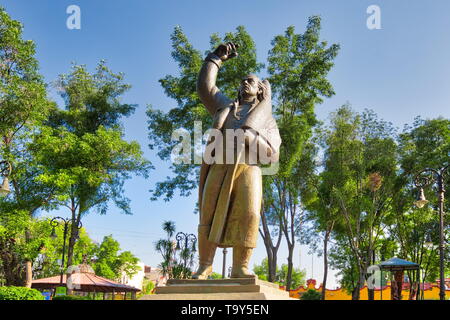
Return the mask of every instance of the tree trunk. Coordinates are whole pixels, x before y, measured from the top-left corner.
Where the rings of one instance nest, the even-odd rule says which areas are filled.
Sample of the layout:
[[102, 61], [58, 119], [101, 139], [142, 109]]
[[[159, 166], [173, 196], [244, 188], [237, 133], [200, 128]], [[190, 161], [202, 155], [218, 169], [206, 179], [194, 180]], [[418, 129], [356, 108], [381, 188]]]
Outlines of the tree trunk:
[[326, 300], [326, 289], [328, 270], [328, 260], [327, 253], [328, 239], [329, 235], [327, 234], [326, 233], [324, 240], [323, 258], [324, 260], [324, 272], [322, 284], [322, 300]]
[[0, 258], [2, 261], [3, 274], [5, 279], [5, 286], [24, 286], [24, 278], [23, 265], [14, 251], [14, 239], [6, 239], [0, 242]]
[[30, 288], [32, 287], [32, 261], [28, 260], [26, 260], [25, 263], [25, 287]]
[[373, 300], [375, 299], [374, 290], [375, 289], [369, 289], [368, 287], [368, 300]]
[[352, 292], [352, 300], [360, 300], [360, 289], [361, 289], [364, 277], [362, 273], [361, 267], [358, 261], [358, 280], [356, 285]]
[[5, 279], [5, 286], [23, 286], [24, 284], [23, 273], [23, 269], [20, 262], [14, 257], [14, 254], [8, 254], [8, 258], [3, 254], [2, 257], [3, 271]]
[[67, 267], [69, 267], [71, 266], [73, 262], [73, 258], [75, 241], [76, 230], [74, 230], [74, 225], [72, 224], [70, 228], [69, 238], [67, 250]]
[[[76, 213], [76, 209], [74, 205], [74, 202], [72, 202], [72, 220], [70, 226], [70, 227], [67, 256], [67, 267], [66, 271], [71, 271], [71, 267], [73, 263], [74, 247], [76, 242], [78, 231], [79, 220], [81, 216], [81, 215], [80, 211], [77, 218]], [[67, 294], [69, 295], [73, 294], [73, 290], [71, 288], [67, 288]], [[66, 273], [66, 285], [71, 275], [70, 273]]]
[[261, 212], [262, 232], [261, 229], [259, 231], [264, 241], [264, 244], [266, 248], [267, 255], [268, 261], [268, 282], [275, 282], [276, 280], [277, 254], [281, 241], [281, 229], [278, 237], [277, 242], [274, 246], [272, 240], [271, 235], [267, 221], [265, 215], [264, 208]]
[[359, 280], [358, 283], [352, 291], [352, 300], [359, 300], [360, 295], [359, 294], [360, 291], [359, 286]]
[[293, 245], [288, 245], [288, 269], [286, 281], [286, 291], [289, 291], [291, 288], [292, 279], [293, 263], [293, 255], [294, 247], [296, 247], [292, 244]]
[[[32, 272], [32, 261], [28, 259], [25, 262], [25, 287], [30, 288], [31, 288], [32, 284], [32, 277], [33, 279]], [[25, 235], [26, 242], [32, 241], [31, 240], [31, 234], [29, 230], [26, 230]]]
[[74, 248], [76, 241], [78, 233], [78, 228], [81, 216], [81, 212], [79, 211], [77, 216], [76, 212], [76, 208], [73, 200], [72, 205], [72, 218], [70, 226], [69, 238], [67, 250], [67, 267], [70, 267], [73, 263]]
[[277, 258], [277, 250], [273, 250], [272, 253], [272, 259], [273, 260], [269, 261], [269, 282], [275, 282], [276, 280], [276, 276]]
[[[276, 267], [276, 251], [275, 253], [271, 244], [271, 240], [266, 238], [268, 236], [266, 235], [265, 234], [264, 241], [264, 242], [266, 250], [268, 262], [268, 280], [269, 282], [273, 282], [275, 281]], [[275, 269], [274, 266], [274, 261], [275, 263]]]

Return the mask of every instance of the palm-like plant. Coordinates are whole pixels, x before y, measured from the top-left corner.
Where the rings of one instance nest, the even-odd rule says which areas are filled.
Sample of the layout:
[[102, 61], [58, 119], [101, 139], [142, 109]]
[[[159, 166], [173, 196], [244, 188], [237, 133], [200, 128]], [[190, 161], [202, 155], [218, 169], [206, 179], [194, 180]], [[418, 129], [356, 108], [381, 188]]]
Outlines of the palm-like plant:
[[160, 253], [163, 259], [159, 266], [162, 270], [162, 274], [170, 279], [172, 278], [179, 279], [185, 279], [190, 277], [196, 250], [194, 245], [190, 248], [179, 248], [178, 260], [176, 254], [177, 249], [176, 246], [176, 241], [173, 239], [176, 229], [174, 221], [164, 221], [162, 225], [163, 230], [167, 233], [167, 238], [156, 241], [154, 245], [156, 250]]
[[173, 278], [174, 253], [174, 242], [172, 239], [173, 235], [175, 232], [175, 223], [172, 221], [164, 221], [162, 227], [164, 231], [168, 234], [166, 239], [160, 239], [155, 242], [155, 250], [159, 252], [162, 256], [163, 260], [159, 266], [161, 268], [163, 276], [167, 276], [169, 278]]

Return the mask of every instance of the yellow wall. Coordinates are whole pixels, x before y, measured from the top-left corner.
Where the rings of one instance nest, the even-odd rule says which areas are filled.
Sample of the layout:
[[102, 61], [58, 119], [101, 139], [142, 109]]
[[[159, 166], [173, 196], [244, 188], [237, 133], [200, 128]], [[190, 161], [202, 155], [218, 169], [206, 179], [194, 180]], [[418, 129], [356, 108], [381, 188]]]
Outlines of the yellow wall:
[[[340, 289], [334, 290], [326, 289], [326, 300], [351, 300], [351, 295], [347, 294], [345, 290], [338, 288]], [[318, 288], [315, 287], [316, 281], [310, 278], [307, 282], [307, 287], [300, 286], [298, 289], [290, 291], [290, 297], [294, 298], [298, 298], [304, 292], [310, 289], [321, 291], [322, 290], [321, 286]], [[430, 289], [424, 291], [424, 299], [429, 300], [439, 300], [439, 288], [437, 285], [433, 285]], [[383, 300], [391, 300], [391, 290], [389, 285], [383, 289], [382, 296]], [[360, 296], [360, 300], [368, 300], [368, 291], [367, 287], [361, 288]], [[407, 300], [409, 297], [409, 290], [402, 290], [402, 300]], [[375, 300], [381, 300], [381, 290], [375, 290]], [[450, 290], [446, 290], [446, 298], [450, 300]]]

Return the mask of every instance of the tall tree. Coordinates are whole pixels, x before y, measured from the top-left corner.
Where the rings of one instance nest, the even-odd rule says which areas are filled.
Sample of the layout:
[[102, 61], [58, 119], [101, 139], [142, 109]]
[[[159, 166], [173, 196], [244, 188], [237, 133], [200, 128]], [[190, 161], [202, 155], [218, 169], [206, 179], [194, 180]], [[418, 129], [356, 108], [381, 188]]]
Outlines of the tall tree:
[[317, 150], [311, 143], [313, 129], [318, 123], [315, 114], [315, 106], [323, 102], [323, 98], [334, 96], [333, 88], [327, 77], [334, 64], [334, 60], [339, 50], [339, 45], [333, 44], [328, 46], [327, 41], [320, 41], [321, 19], [317, 16], [313, 16], [309, 19], [305, 32], [297, 35], [293, 26], [288, 27], [284, 35], [277, 35], [272, 42], [272, 48], [269, 52], [268, 69], [273, 90], [276, 111], [280, 133], [283, 142], [280, 153], [280, 169], [277, 175], [264, 177], [270, 181], [264, 183], [270, 185], [276, 196], [263, 199], [271, 204], [276, 210], [263, 210], [262, 215], [277, 215], [278, 219], [270, 218], [262, 218], [263, 227], [261, 231], [265, 240], [268, 256], [275, 260], [269, 260], [269, 267], [273, 277], [273, 268], [276, 264], [276, 252], [279, 248], [270, 244], [268, 229], [264, 224], [268, 221], [274, 221], [280, 224], [280, 229], [284, 235], [288, 246], [288, 268], [286, 289], [289, 290], [292, 271], [292, 261], [294, 248], [306, 202], [308, 202], [311, 196], [309, 185], [315, 166], [314, 158]]
[[[427, 281], [434, 282], [437, 277], [439, 265], [439, 254], [437, 249], [439, 244], [439, 221], [437, 203], [437, 196], [432, 186], [425, 189], [425, 193], [430, 201], [429, 205], [421, 209], [416, 207], [412, 204], [416, 199], [418, 191], [413, 184], [415, 175], [425, 168], [441, 168], [448, 163], [448, 157], [450, 153], [450, 123], [448, 119], [440, 118], [425, 120], [417, 117], [411, 125], [407, 125], [399, 136], [398, 140], [400, 157], [399, 158], [400, 171], [397, 181], [397, 189], [391, 218], [391, 222], [388, 226], [389, 231], [398, 244], [396, 252], [400, 256], [419, 264], [423, 272], [422, 279], [418, 279], [416, 272], [409, 272], [408, 276], [412, 283]], [[417, 295], [417, 286], [410, 286], [410, 299]], [[448, 202], [444, 202], [444, 212], [448, 212]], [[450, 185], [450, 178], [446, 176], [446, 186]], [[448, 223], [444, 228], [448, 230]]]
[[65, 206], [70, 210], [72, 221], [69, 238], [67, 266], [72, 264], [74, 247], [78, 234], [78, 227], [83, 216], [95, 209], [101, 214], [106, 214], [111, 201], [124, 213], [131, 214], [129, 200], [124, 194], [124, 182], [134, 174], [147, 177], [151, 165], [143, 156], [139, 144], [135, 141], [125, 141], [121, 118], [133, 113], [137, 106], [121, 103], [121, 97], [131, 87], [123, 82], [124, 74], [116, 74], [107, 68], [105, 61], [100, 61], [94, 74], [90, 74], [84, 65], [74, 65], [70, 74], [60, 76], [57, 84], [65, 104], [65, 109], [53, 113], [48, 122], [48, 126], [34, 139], [33, 144], [39, 151], [34, 155], [41, 165], [42, 173], [38, 179], [57, 187], [59, 205]]
[[397, 150], [395, 142], [395, 131], [391, 124], [379, 119], [373, 112], [369, 111], [357, 114], [346, 105], [337, 110], [332, 116], [330, 129], [326, 135], [326, 143], [323, 178], [328, 179], [324, 192], [333, 199], [333, 205], [339, 217], [334, 227], [340, 244], [347, 243], [354, 263], [349, 264], [352, 270], [356, 272], [358, 278], [353, 289], [352, 299], [359, 299], [359, 293], [367, 275], [367, 268], [374, 263], [374, 253], [381, 239], [385, 236], [384, 223], [392, 208], [393, 202], [393, 193], [395, 189]]
[[[302, 241], [310, 246], [314, 252], [317, 252], [323, 256], [323, 263], [324, 265], [323, 274], [321, 299], [325, 301], [326, 293], [326, 289], [328, 274], [328, 252], [329, 246], [333, 233], [335, 224], [339, 217], [337, 213], [336, 206], [333, 206], [333, 199], [328, 191], [330, 190], [329, 183], [333, 184], [334, 180], [329, 180], [330, 177], [325, 171], [320, 174], [312, 177], [311, 188], [313, 195], [307, 206], [307, 214], [305, 218], [310, 226], [302, 235]], [[320, 251], [318, 242], [322, 240], [322, 246]]]
[[[35, 57], [35, 44], [31, 41], [22, 39], [22, 33], [23, 27], [21, 23], [10, 18], [5, 9], [0, 7], [0, 149], [0, 160], [5, 161], [11, 171], [8, 178], [11, 182], [12, 191], [10, 196], [1, 200], [2, 207], [0, 212], [3, 216], [2, 223], [9, 225], [8, 219], [13, 217], [15, 213], [21, 212], [19, 219], [30, 219], [36, 211], [50, 200], [53, 190], [33, 181], [38, 172], [26, 144], [39, 129], [40, 124], [45, 120], [53, 106], [47, 98], [46, 88], [38, 69], [38, 63]], [[0, 250], [2, 252], [3, 268], [13, 268], [3, 271], [14, 276], [7, 281], [31, 286], [31, 262], [33, 257], [29, 255], [23, 255], [23, 251], [16, 248], [18, 242], [12, 241], [17, 237], [25, 236], [25, 241], [32, 244], [31, 233], [27, 228], [27, 224], [23, 224], [24, 229], [20, 231], [14, 227], [15, 233], [7, 232], [8, 236], [1, 241], [3, 247]]]

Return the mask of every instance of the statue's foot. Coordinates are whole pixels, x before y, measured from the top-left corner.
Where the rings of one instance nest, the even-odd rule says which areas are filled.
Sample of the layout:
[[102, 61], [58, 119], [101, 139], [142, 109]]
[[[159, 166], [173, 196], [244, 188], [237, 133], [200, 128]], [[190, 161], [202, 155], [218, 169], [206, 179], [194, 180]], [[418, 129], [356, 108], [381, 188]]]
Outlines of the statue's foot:
[[231, 276], [231, 278], [257, 278], [257, 276], [255, 274], [251, 274], [246, 267], [240, 267], [238, 268], [233, 268]]
[[248, 270], [248, 266], [251, 255], [253, 249], [248, 247], [243, 247], [237, 246], [233, 248], [233, 266], [231, 276], [231, 278], [257, 278], [257, 275], [251, 274]]
[[194, 275], [193, 274], [192, 279], [206, 280], [208, 277], [212, 272], [212, 265], [210, 264], [208, 265], [200, 265], [198, 269]]

